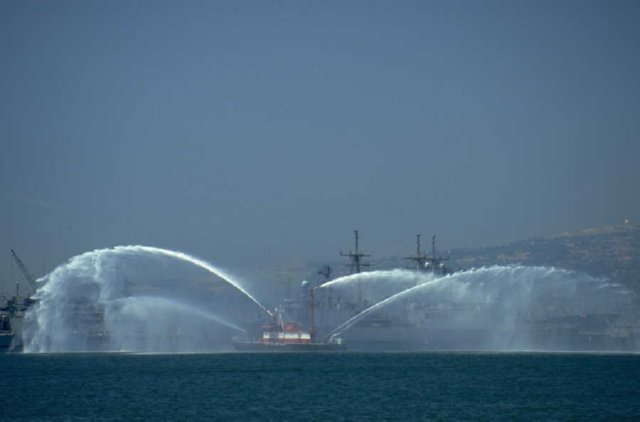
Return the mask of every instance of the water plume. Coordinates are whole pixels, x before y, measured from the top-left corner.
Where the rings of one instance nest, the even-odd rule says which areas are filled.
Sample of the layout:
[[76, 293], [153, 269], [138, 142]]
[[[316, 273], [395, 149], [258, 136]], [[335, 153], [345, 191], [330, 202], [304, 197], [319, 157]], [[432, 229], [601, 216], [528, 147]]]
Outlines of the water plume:
[[402, 269], [382, 270], [358, 273], [345, 276], [326, 282], [316, 289], [316, 296], [319, 302], [328, 303], [337, 300], [343, 305], [352, 307], [356, 306], [373, 304], [399, 292], [418, 285], [423, 284], [436, 278], [434, 273], [420, 272]]
[[[126, 327], [126, 329], [113, 329], [108, 332], [110, 350], [123, 351], [150, 351], [154, 352], [205, 351], [209, 349], [213, 336], [230, 332], [241, 333], [247, 333], [244, 329], [223, 319], [215, 314], [191, 305], [187, 305], [173, 300], [160, 297], [147, 297], [139, 296], [119, 299], [109, 303], [105, 311], [105, 322], [107, 327]], [[215, 324], [216, 329], [210, 330], [211, 323]]]
[[241, 284], [233, 279], [230, 275], [221, 269], [216, 267], [205, 261], [182, 252], [153, 247], [137, 245], [131, 246], [118, 246], [113, 249], [117, 252], [122, 251], [143, 252], [162, 255], [175, 258], [193, 264], [206, 270], [230, 284], [244, 294], [269, 315], [273, 314], [255, 298], [241, 286]]
[[[503, 350], [508, 349], [578, 349], [591, 347], [594, 335], [608, 336], [604, 347], [617, 347], [626, 340], [622, 329], [614, 324], [625, 313], [632, 312], [638, 296], [616, 284], [578, 273], [554, 268], [515, 266], [496, 266], [457, 273], [430, 280], [401, 291], [383, 299], [343, 322], [326, 334], [325, 339], [335, 335], [349, 336], [349, 331], [372, 315], [390, 312], [394, 306], [405, 310], [410, 323], [427, 336], [423, 347], [429, 347], [429, 340], [438, 347]], [[628, 346], [637, 348], [636, 344], [624, 344]]]
[[[48, 352], [122, 350], [155, 351], [189, 351], [229, 347], [232, 334], [243, 329], [228, 320], [243, 321], [252, 313], [247, 307], [251, 302], [264, 312], [270, 312], [242, 287], [240, 283], [224, 271], [204, 261], [181, 252], [147, 246], [133, 245], [91, 251], [74, 257], [38, 281], [41, 285], [35, 296], [37, 303], [27, 312], [23, 334], [25, 352]], [[214, 275], [215, 279], [192, 276], [185, 281], [185, 270], [196, 266]], [[122, 272], [136, 272], [136, 282], [131, 282]], [[176, 266], [180, 262], [190, 264], [187, 268]], [[170, 277], [177, 267], [180, 273]], [[213, 305], [215, 313], [210, 310]]]
[[434, 278], [433, 273], [420, 272], [401, 269], [395, 269], [391, 270], [382, 270], [352, 274], [334, 279], [326, 282], [318, 287], [323, 288], [347, 286], [358, 282], [366, 283], [385, 282], [385, 284], [410, 285], [421, 284]]

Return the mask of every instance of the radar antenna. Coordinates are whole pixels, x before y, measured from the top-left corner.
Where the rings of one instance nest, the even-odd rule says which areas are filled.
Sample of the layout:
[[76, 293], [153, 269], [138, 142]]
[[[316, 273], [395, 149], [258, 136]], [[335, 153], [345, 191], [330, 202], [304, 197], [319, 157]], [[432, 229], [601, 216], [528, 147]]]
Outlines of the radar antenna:
[[322, 275], [325, 279], [325, 281], [329, 281], [331, 278], [332, 270], [331, 266], [327, 265], [318, 270], [317, 273], [317, 274]]

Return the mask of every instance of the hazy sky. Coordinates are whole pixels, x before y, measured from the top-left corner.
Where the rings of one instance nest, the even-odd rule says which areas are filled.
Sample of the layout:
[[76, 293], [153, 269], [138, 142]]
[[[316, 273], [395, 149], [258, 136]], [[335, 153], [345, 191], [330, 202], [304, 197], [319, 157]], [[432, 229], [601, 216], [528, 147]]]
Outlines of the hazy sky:
[[640, 219], [640, 1], [260, 1], [46, 1], [0, 0], [0, 249], [0, 275], [6, 279], [17, 270], [10, 263], [9, 248], [15, 248], [38, 276], [75, 254], [91, 249], [127, 244], [144, 244], [189, 252], [230, 269], [285, 266], [309, 260], [335, 259], [339, 248], [350, 248], [353, 228], [360, 229], [364, 247], [379, 257], [412, 252], [415, 234], [438, 234], [443, 248], [489, 245], [535, 236]]

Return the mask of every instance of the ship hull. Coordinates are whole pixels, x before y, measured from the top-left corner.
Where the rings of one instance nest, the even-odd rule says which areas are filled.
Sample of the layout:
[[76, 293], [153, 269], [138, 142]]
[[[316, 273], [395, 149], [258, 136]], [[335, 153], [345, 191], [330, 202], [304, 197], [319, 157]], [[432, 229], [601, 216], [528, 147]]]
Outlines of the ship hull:
[[14, 333], [0, 333], [0, 353], [15, 352], [19, 352], [22, 348], [20, 343], [16, 337]]
[[299, 352], [333, 352], [344, 351], [345, 349], [344, 345], [340, 344], [324, 343], [308, 343], [304, 344], [286, 343], [273, 343], [251, 342], [236, 342], [232, 344], [237, 351], [248, 352], [274, 352], [278, 353]]

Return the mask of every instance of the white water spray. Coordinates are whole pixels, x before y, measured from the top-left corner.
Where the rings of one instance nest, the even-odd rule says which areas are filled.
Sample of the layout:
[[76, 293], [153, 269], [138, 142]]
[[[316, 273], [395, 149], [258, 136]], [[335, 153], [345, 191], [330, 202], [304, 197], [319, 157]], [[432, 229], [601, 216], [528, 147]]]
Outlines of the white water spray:
[[168, 250], [160, 248], [154, 247], [136, 245], [134, 246], [118, 246], [113, 249], [117, 252], [121, 251], [125, 252], [129, 251], [134, 252], [145, 252], [153, 254], [157, 254], [175, 258], [193, 264], [206, 270], [230, 284], [244, 294], [269, 315], [272, 316], [272, 313], [240, 285], [240, 283], [234, 280], [229, 274], [205, 261], [182, 252]]
[[317, 301], [327, 303], [332, 302], [335, 307], [350, 308], [368, 306], [404, 290], [433, 280], [437, 276], [429, 272], [420, 272], [402, 269], [382, 270], [358, 273], [345, 276], [326, 282], [316, 289]]
[[[97, 250], [74, 257], [37, 282], [44, 282], [35, 295], [38, 302], [26, 314], [23, 338], [26, 352], [100, 351], [107, 350], [168, 351], [187, 351], [215, 349], [229, 343], [232, 334], [243, 329], [204, 309], [215, 305], [217, 311], [241, 320], [247, 312], [244, 296], [265, 312], [270, 312], [227, 273], [202, 260], [183, 253], [159, 248], [136, 245]], [[224, 284], [195, 280], [188, 283], [162, 285], [162, 279], [172, 268], [168, 260], [149, 266], [151, 257], [167, 257], [191, 264], [203, 269], [223, 280]], [[132, 271], [144, 268], [145, 263], [156, 272], [160, 269], [162, 276], [149, 283], [137, 282], [132, 293], [130, 283], [121, 273], [122, 268]], [[225, 283], [233, 288], [219, 290]], [[134, 263], [127, 262], [132, 258], [136, 258]]]
[[441, 343], [463, 348], [504, 349], [577, 349], [595, 347], [591, 333], [601, 333], [608, 342], [600, 342], [597, 346], [612, 347], [637, 348], [636, 340], [623, 338], [627, 333], [614, 325], [621, 318], [620, 314], [633, 310], [637, 297], [631, 292], [617, 285], [570, 271], [542, 267], [497, 266], [457, 273], [428, 281], [394, 294], [365, 309], [328, 332], [325, 337], [348, 334], [349, 330], [372, 314], [387, 311], [392, 307], [405, 306], [413, 316], [413, 323], [423, 327], [423, 331]]
[[386, 284], [394, 284], [402, 286], [422, 284], [433, 279], [435, 275], [428, 273], [399, 269], [385, 270], [357, 273], [337, 278], [326, 282], [318, 287], [323, 288], [347, 286], [359, 282], [366, 283], [383, 282]]
[[237, 333], [247, 333], [244, 329], [221, 318], [205, 310], [164, 298], [156, 297], [143, 297], [139, 296], [119, 299], [108, 304], [105, 314], [105, 322], [107, 327], [121, 327], [126, 326], [126, 330], [112, 330], [109, 341], [112, 350], [125, 351], [172, 351], [185, 350], [181, 343], [188, 341], [188, 349], [192, 351], [201, 350], [207, 350], [211, 341], [211, 336], [215, 331], [208, 330], [208, 326], [212, 323], [219, 327], [229, 328]]

